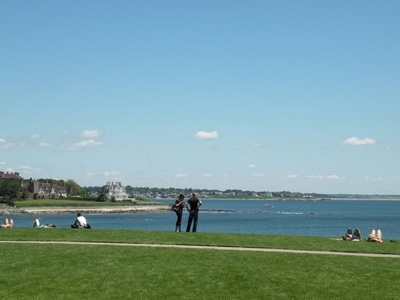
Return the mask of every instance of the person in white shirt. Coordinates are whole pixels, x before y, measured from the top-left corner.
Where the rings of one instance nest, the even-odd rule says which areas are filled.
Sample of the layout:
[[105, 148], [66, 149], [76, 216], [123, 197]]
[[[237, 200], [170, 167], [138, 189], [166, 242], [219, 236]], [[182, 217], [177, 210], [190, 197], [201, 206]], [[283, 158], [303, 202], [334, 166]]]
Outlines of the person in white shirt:
[[86, 228], [87, 226], [87, 222], [85, 217], [80, 214], [82, 213], [78, 213], [74, 223], [71, 227], [74, 228]]

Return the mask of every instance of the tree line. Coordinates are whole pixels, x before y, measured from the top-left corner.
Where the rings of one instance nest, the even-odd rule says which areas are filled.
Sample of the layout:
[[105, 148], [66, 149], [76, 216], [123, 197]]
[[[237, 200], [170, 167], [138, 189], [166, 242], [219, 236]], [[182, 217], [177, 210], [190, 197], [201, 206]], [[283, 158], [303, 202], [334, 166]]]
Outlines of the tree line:
[[[29, 190], [29, 186], [30, 180], [24, 179], [25, 180], [17, 179], [2, 179], [0, 182], [0, 197], [2, 202], [7, 202], [13, 199], [30, 199], [34, 197], [33, 193]], [[58, 185], [66, 188], [67, 194], [70, 197], [77, 197], [75, 196], [84, 197], [87, 195], [86, 191], [73, 180], [70, 179], [66, 181], [62, 180], [48, 179], [43, 178], [36, 181], [43, 183], [49, 183], [54, 185]]]

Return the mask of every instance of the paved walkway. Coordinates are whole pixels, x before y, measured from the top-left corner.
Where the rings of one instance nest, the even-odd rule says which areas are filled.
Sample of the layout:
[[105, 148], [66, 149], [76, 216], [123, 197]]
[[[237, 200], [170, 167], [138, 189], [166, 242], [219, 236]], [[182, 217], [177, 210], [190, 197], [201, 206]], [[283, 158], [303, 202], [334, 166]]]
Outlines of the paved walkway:
[[400, 255], [392, 254], [383, 254], [361, 253], [340, 252], [326, 251], [297, 250], [279, 249], [256, 248], [236, 247], [212, 246], [179, 245], [147, 244], [119, 243], [93, 242], [78, 242], [56, 241], [0, 241], [0, 243], [7, 243], [24, 244], [28, 243], [33, 244], [55, 244], [78, 245], [85, 245], [108, 246], [140, 247], [167, 248], [194, 249], [208, 249], [215, 250], [238, 251], [268, 252], [281, 253], [309, 254], [332, 255], [351, 256], [368, 257], [391, 258], [400, 258]]

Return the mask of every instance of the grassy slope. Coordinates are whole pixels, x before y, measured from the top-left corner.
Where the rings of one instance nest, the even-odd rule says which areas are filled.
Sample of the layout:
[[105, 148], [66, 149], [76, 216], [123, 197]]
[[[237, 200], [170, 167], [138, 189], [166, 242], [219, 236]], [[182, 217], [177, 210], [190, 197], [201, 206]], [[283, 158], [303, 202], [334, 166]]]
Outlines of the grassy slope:
[[164, 299], [292, 299], [396, 299], [400, 293], [398, 282], [400, 278], [400, 259], [352, 257], [325, 255], [296, 254], [184, 249], [72, 245], [0, 244], [0, 263], [3, 267], [0, 295], [1, 299], [37, 300], [72, 299]]
[[343, 241], [324, 237], [289, 236], [271, 235], [241, 234], [195, 233], [184, 233], [128, 230], [105, 230], [101, 229], [83, 230], [75, 230], [63, 228], [49, 229], [15, 228], [11, 229], [0, 229], [0, 240], [44, 240], [67, 241], [87, 241], [110, 242], [142, 243], [177, 244], [200, 245], [231, 246], [252, 247], [294, 249], [309, 250], [332, 251], [359, 252], [366, 253], [381, 253], [400, 254], [400, 242], [393, 243], [386, 241], [381, 244], [365, 242], [365, 240], [358, 242]]

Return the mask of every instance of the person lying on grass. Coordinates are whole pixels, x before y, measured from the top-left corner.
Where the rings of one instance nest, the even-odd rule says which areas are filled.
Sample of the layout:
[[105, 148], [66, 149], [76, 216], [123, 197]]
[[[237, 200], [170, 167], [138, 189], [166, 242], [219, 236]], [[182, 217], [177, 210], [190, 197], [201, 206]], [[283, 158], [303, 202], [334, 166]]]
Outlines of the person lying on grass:
[[8, 220], [8, 218], [6, 218], [4, 222], [4, 224], [0, 225], [1, 228], [13, 228], [14, 223], [13, 219]]
[[53, 224], [40, 224], [40, 220], [42, 219], [38, 218], [33, 221], [34, 225], [33, 223], [33, 228], [55, 228], [57, 227]]
[[378, 228], [371, 228], [372, 230], [368, 237], [367, 241], [371, 242], [375, 242], [382, 243], [383, 241], [382, 237], [382, 233], [380, 229]]
[[354, 241], [358, 241], [362, 240], [361, 233], [360, 229], [356, 228], [354, 231], [354, 234], [352, 234], [352, 229], [350, 228], [349, 227], [345, 236], [342, 236], [342, 239], [345, 240]]

